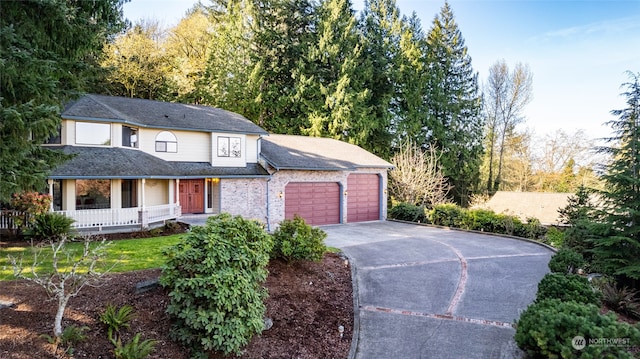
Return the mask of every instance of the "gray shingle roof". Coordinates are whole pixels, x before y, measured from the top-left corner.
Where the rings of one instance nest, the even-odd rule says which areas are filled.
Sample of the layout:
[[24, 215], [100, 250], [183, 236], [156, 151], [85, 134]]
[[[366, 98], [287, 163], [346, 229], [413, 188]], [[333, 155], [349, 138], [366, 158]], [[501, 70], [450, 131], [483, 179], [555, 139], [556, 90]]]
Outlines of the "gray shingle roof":
[[261, 155], [269, 164], [277, 169], [328, 170], [351, 170], [359, 168], [393, 168], [393, 165], [358, 146], [334, 139], [327, 138], [287, 135], [272, 135], [261, 138]]
[[160, 128], [179, 130], [190, 130], [210, 132], [222, 132], [256, 134], [267, 134], [266, 131], [239, 114], [217, 108], [206, 106], [164, 102], [140, 99], [90, 94], [68, 104], [62, 113], [62, 118], [96, 121], [121, 122], [141, 127]]
[[504, 213], [518, 216], [520, 219], [524, 220], [528, 217], [533, 217], [538, 219], [541, 223], [546, 225], [559, 224], [560, 220], [558, 210], [567, 206], [568, 200], [572, 193], [531, 192], [515, 192], [499, 191], [484, 205], [488, 208], [497, 213]]
[[268, 176], [267, 171], [258, 164], [249, 164], [245, 167], [214, 167], [205, 162], [176, 162], [166, 161], [141, 151], [125, 148], [103, 147], [53, 146], [48, 146], [48, 148], [59, 150], [67, 154], [75, 154], [73, 158], [54, 169], [49, 177], [53, 179], [94, 178], [150, 178], [221, 177], [257, 177]]

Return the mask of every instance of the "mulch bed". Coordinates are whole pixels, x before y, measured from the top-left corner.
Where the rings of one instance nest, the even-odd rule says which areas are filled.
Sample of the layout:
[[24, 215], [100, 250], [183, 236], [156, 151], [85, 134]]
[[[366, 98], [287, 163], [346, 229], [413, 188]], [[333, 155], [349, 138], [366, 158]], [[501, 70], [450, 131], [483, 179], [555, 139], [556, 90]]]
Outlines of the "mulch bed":
[[[338, 254], [326, 254], [321, 262], [298, 262], [291, 264], [276, 260], [267, 266], [270, 274], [264, 286], [269, 290], [266, 316], [273, 320], [273, 327], [254, 337], [242, 354], [241, 358], [347, 358], [350, 349], [354, 315], [350, 264]], [[170, 339], [171, 320], [165, 312], [169, 299], [167, 291], [162, 288], [157, 288], [141, 294], [134, 294], [136, 283], [159, 278], [160, 269], [108, 275], [101, 287], [84, 287], [77, 297], [72, 298], [66, 309], [63, 324], [89, 327], [87, 340], [74, 346], [74, 358], [113, 358], [113, 346], [108, 340], [105, 328], [99, 321], [99, 317], [109, 303], [119, 307], [125, 304], [132, 305], [136, 314], [129, 329], [123, 336], [123, 342], [127, 341], [136, 333], [142, 333], [142, 339], [152, 339], [158, 341], [155, 350], [149, 358], [169, 358], [176, 359], [189, 358], [189, 351]], [[0, 358], [12, 359], [51, 358], [71, 358], [60, 348], [56, 349], [42, 336], [51, 334], [57, 304], [49, 299], [43, 288], [23, 281], [0, 281], [0, 300], [14, 302], [15, 307], [0, 309]], [[221, 354], [211, 353], [209, 358], [224, 358]], [[339, 326], [344, 327], [344, 333], [340, 337]], [[2, 243], [9, 246], [15, 243]]]

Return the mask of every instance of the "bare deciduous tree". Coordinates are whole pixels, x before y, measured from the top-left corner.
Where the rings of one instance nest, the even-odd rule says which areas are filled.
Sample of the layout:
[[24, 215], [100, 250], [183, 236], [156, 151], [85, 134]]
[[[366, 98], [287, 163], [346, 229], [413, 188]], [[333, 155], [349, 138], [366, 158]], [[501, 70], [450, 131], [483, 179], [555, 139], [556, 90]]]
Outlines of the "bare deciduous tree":
[[[523, 109], [532, 100], [532, 90], [533, 76], [527, 64], [518, 63], [511, 72], [505, 61], [501, 60], [493, 64], [490, 69], [488, 83], [485, 90], [485, 113], [487, 117], [487, 134], [489, 162], [489, 177], [487, 183], [488, 192], [494, 192], [498, 190], [502, 179], [503, 162], [509, 136], [513, 135], [516, 126], [524, 120], [522, 113]], [[493, 180], [493, 164], [496, 150], [498, 154], [497, 174]]]
[[447, 197], [450, 187], [446, 179], [441, 170], [439, 163], [440, 156], [437, 151], [433, 146], [429, 146], [428, 150], [424, 151], [412, 142], [406, 142], [395, 156], [390, 160], [395, 167], [390, 173], [390, 179], [389, 188], [391, 196], [398, 201], [431, 207], [439, 204], [448, 202]]
[[[68, 236], [63, 236], [57, 241], [49, 241], [51, 252], [45, 251], [46, 246], [32, 246], [34, 257], [30, 265], [23, 266], [23, 259], [9, 256], [14, 272], [14, 276], [36, 284], [44, 288], [52, 299], [57, 301], [57, 311], [54, 321], [53, 333], [55, 338], [60, 338], [63, 332], [62, 321], [65, 308], [71, 298], [77, 296], [84, 286], [97, 286], [102, 278], [112, 267], [104, 268], [103, 272], [97, 270], [106, 254], [106, 249], [111, 243], [103, 240], [92, 247], [90, 238], [86, 237], [81, 250], [72, 250], [67, 246]], [[42, 257], [50, 257], [52, 268], [44, 269], [40, 267], [50, 259]]]

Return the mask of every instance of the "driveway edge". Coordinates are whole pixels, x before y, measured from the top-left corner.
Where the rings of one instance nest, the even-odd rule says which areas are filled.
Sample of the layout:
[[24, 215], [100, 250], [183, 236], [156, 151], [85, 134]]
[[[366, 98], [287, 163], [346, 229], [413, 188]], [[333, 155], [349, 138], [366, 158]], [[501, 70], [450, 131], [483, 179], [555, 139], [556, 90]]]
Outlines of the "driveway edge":
[[494, 236], [518, 240], [535, 244], [547, 248], [555, 253], [559, 250], [554, 247], [549, 245], [532, 239], [509, 235], [497, 233], [488, 232], [473, 230], [469, 230], [460, 228], [443, 226], [425, 223], [421, 223], [401, 220], [393, 219], [387, 219], [387, 221], [400, 223], [417, 225], [422, 226], [442, 229], [451, 230], [462, 232], [473, 233], [477, 234]]
[[353, 308], [354, 315], [354, 319], [352, 333], [352, 338], [350, 350], [348, 355], [348, 359], [354, 359], [357, 352], [357, 350], [359, 339], [360, 323], [359, 290], [357, 278], [357, 269], [354, 261], [349, 255], [342, 251], [341, 254], [349, 261], [349, 265], [351, 270], [352, 284]]

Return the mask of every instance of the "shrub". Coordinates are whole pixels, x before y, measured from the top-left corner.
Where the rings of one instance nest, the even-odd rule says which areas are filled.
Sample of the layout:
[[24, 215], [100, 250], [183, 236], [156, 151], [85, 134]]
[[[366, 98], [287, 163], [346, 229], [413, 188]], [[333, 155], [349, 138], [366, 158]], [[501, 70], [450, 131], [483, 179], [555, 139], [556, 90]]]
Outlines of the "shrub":
[[184, 237], [182, 242], [166, 250], [167, 261], [162, 270], [160, 284], [169, 289], [170, 302], [167, 311], [174, 320], [172, 335], [174, 339], [191, 348], [193, 355], [202, 355], [208, 350], [220, 351], [226, 353], [239, 353], [241, 348], [246, 345], [253, 335], [262, 331], [264, 326], [263, 316], [266, 310], [263, 301], [268, 294], [261, 284], [268, 275], [266, 268], [272, 246], [272, 238], [258, 222], [223, 213], [209, 218], [204, 226], [196, 226]]
[[542, 242], [550, 245], [556, 248], [560, 248], [564, 244], [565, 238], [565, 232], [555, 227], [549, 227], [542, 241]]
[[625, 286], [620, 287], [612, 279], [605, 278], [605, 279], [594, 281], [597, 288], [601, 291], [603, 303], [610, 309], [618, 313], [622, 313], [636, 318], [640, 318], [640, 302], [638, 299], [638, 291], [629, 288]]
[[586, 304], [600, 305], [600, 293], [594, 290], [588, 280], [584, 277], [576, 275], [566, 275], [555, 273], [547, 273], [539, 283], [536, 301], [541, 301], [547, 299], [558, 299], [564, 301], [573, 301]]
[[547, 231], [546, 227], [542, 226], [541, 222], [537, 218], [531, 217], [526, 218], [526, 224], [524, 224], [524, 229], [525, 235], [523, 237], [536, 240], [543, 237]]
[[488, 232], [495, 233], [496, 221], [497, 215], [493, 211], [484, 209], [476, 209], [468, 211], [468, 220], [467, 229], [483, 231]]
[[289, 262], [296, 260], [310, 260], [317, 261], [321, 260], [326, 251], [326, 247], [323, 242], [327, 235], [324, 231], [316, 227], [312, 227], [305, 222], [304, 219], [296, 215], [293, 220], [287, 219], [281, 222], [279, 226], [273, 234], [274, 242], [273, 248], [271, 252], [271, 258], [281, 258]]
[[[618, 322], [613, 314], [599, 315], [599, 307], [589, 304], [577, 303], [573, 301], [563, 302], [557, 299], [548, 299], [531, 304], [522, 314], [517, 323], [515, 338], [517, 345], [532, 357], [561, 358], [602, 358], [606, 357], [615, 358], [633, 358], [633, 354], [628, 351], [630, 347], [610, 345], [589, 345], [588, 340], [601, 338], [610, 339], [629, 339], [630, 345], [637, 345], [640, 341], [640, 330], [626, 323]], [[587, 340], [586, 347], [581, 350], [574, 349], [572, 345], [572, 339], [577, 336], [582, 336]]]
[[389, 218], [406, 221], [421, 223], [429, 223], [423, 206], [419, 206], [404, 202], [401, 202], [394, 206], [390, 209], [388, 214]]
[[63, 237], [69, 237], [73, 231], [72, 225], [74, 220], [59, 213], [47, 212], [35, 216], [35, 219], [30, 228], [25, 231], [25, 234], [39, 240], [47, 239], [58, 240]]
[[41, 194], [37, 192], [23, 192], [19, 193], [13, 194], [10, 204], [11, 208], [23, 212], [25, 216], [15, 218], [15, 224], [21, 229], [29, 226], [34, 220], [35, 216], [45, 213], [49, 210], [52, 198], [47, 194]]
[[569, 274], [576, 273], [577, 269], [581, 268], [585, 263], [585, 262], [581, 254], [571, 249], [567, 248], [561, 248], [557, 253], [553, 255], [548, 265], [551, 272], [556, 273]]
[[442, 226], [453, 227], [459, 227], [462, 219], [463, 213], [463, 209], [458, 206], [454, 204], [443, 204], [435, 206], [430, 212], [429, 217], [431, 223]]

